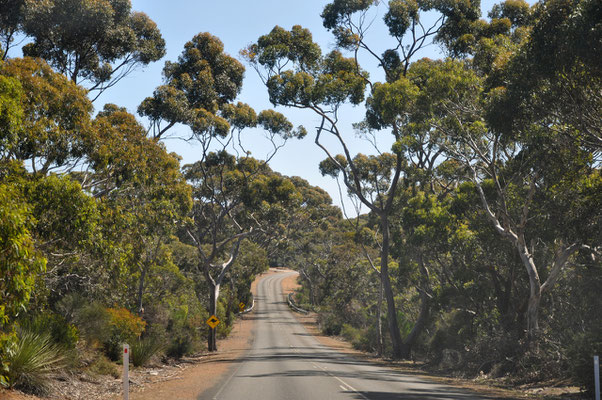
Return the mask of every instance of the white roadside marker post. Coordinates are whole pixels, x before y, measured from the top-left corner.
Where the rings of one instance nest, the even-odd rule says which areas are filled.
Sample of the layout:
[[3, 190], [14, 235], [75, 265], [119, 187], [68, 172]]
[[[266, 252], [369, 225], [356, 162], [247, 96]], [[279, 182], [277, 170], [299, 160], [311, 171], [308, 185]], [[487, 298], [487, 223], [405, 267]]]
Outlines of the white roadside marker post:
[[123, 348], [123, 400], [129, 400], [129, 345], [124, 343]]
[[595, 398], [596, 400], [600, 400], [600, 381], [599, 360], [599, 356], [595, 355], [597, 356], [594, 356], [594, 369], [595, 389]]

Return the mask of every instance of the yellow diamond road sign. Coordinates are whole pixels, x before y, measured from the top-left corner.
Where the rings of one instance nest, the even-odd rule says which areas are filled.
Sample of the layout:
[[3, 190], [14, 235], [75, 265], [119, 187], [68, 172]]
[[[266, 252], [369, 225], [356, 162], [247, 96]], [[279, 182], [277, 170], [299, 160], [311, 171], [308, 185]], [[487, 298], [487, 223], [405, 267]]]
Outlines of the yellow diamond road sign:
[[220, 322], [218, 318], [214, 315], [212, 315], [206, 322], [212, 329], [216, 327]]
[[244, 311], [245, 307], [245, 303], [241, 302], [239, 304], [239, 308], [241, 312]]

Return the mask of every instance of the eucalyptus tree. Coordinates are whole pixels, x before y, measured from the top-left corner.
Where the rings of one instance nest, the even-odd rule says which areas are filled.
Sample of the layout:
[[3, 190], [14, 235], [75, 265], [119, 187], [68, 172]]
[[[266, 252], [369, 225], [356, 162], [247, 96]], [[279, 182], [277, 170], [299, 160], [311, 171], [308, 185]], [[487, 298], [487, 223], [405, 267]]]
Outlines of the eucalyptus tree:
[[602, 112], [602, 77], [601, 60], [602, 46], [600, 40], [602, 33], [599, 22], [602, 12], [600, 2], [593, 0], [573, 0], [569, 1], [549, 1], [540, 3], [529, 13], [524, 13], [528, 18], [530, 32], [520, 49], [508, 62], [495, 63], [503, 67], [505, 89], [492, 112], [491, 123], [499, 130], [509, 135], [534, 125], [558, 136], [557, 140], [576, 143], [596, 156], [599, 163], [602, 146], [602, 123], [599, 117]]
[[305, 179], [296, 176], [289, 178], [299, 193], [300, 200], [287, 210], [289, 215], [282, 224], [278, 237], [268, 244], [268, 248], [273, 249], [269, 254], [274, 264], [285, 265], [298, 270], [302, 275], [309, 256], [313, 253], [310, 247], [320, 245], [321, 241], [316, 239], [317, 235], [330, 229], [340, 221], [341, 217], [340, 209], [332, 204], [332, 200], [328, 193], [319, 187], [310, 185]]
[[[444, 147], [447, 154], [463, 164], [463, 175], [473, 183], [484, 213], [498, 234], [511, 243], [519, 255], [529, 279], [530, 292], [526, 314], [528, 338], [535, 339], [539, 327], [538, 316], [542, 295], [551, 289], [573, 257], [578, 251], [596, 252], [600, 244], [596, 237], [599, 230], [599, 212], [595, 211], [596, 198], [591, 196], [593, 188], [599, 187], [600, 173], [589, 153], [575, 144], [569, 147], [565, 141], [556, 141], [554, 136], [548, 136], [550, 130], [533, 127], [506, 135], [492, 128], [488, 121], [487, 107], [497, 96], [496, 90], [486, 91], [484, 81], [462, 61], [428, 61], [420, 73], [429, 90], [428, 102], [423, 103], [425, 113], [417, 117], [447, 138]], [[578, 211], [581, 207], [588, 210], [587, 216]], [[578, 203], [570, 203], [569, 198], [579, 199]]]
[[[197, 272], [203, 275], [210, 289], [209, 310], [212, 314], [216, 313], [221, 284], [237, 257], [242, 240], [261, 227], [261, 213], [266, 213], [265, 218], [276, 209], [268, 206], [271, 202], [283, 201], [295, 188], [283, 178], [268, 174], [267, 160], [258, 161], [248, 156], [244, 146], [244, 130], [251, 128], [260, 127], [274, 147], [267, 159], [271, 158], [288, 138], [304, 136], [305, 132], [302, 127], [296, 129], [283, 115], [272, 110], [263, 110], [258, 115], [250, 105], [235, 101], [242, 88], [245, 67], [234, 58], [224, 52], [224, 46], [218, 38], [208, 33], [200, 33], [186, 43], [183, 51], [176, 62], [166, 62], [163, 72], [166, 81], [139, 105], [138, 112], [150, 120], [150, 135], [157, 140], [165, 137], [178, 123], [189, 127], [190, 133], [186, 140], [193, 140], [200, 145], [199, 160], [185, 168], [186, 177], [193, 186], [193, 199], [192, 224], [188, 230], [188, 237], [198, 250], [199, 258]], [[215, 330], [210, 328], [208, 343], [209, 351], [217, 351]], [[226, 152], [230, 147], [237, 155]], [[275, 190], [268, 194], [268, 186]]]
[[87, 154], [92, 133], [91, 124], [92, 105], [83, 89], [60, 74], [53, 71], [47, 63], [40, 59], [26, 58], [15, 58], [0, 63], [0, 75], [18, 80], [23, 92], [19, 100], [23, 112], [22, 124], [16, 127], [10, 132], [6, 132], [1, 145], [0, 154], [4, 159], [25, 162], [34, 173], [45, 175], [55, 171], [68, 171], [74, 168]]
[[147, 279], [164, 258], [164, 247], [175, 239], [175, 235], [178, 227], [186, 217], [191, 207], [191, 191], [180, 170], [179, 158], [176, 154], [167, 152], [163, 144], [146, 136], [146, 129], [127, 111], [114, 105], [106, 105], [93, 122], [95, 138], [89, 158], [90, 168], [76, 174], [84, 189], [102, 202], [105, 209], [105, 216], [106, 236], [112, 238], [124, 248], [129, 250], [123, 254], [133, 268], [127, 273], [135, 283], [127, 286], [136, 287], [136, 293], [131, 295], [135, 300], [135, 308], [142, 312]]
[[[211, 315], [216, 315], [221, 285], [237, 259], [243, 240], [259, 234], [271, 235], [272, 226], [286, 215], [285, 207], [297, 197], [293, 184], [287, 179], [272, 172], [267, 165], [249, 157], [238, 159], [222, 150], [218, 153], [209, 152], [204, 161], [199, 161], [184, 168], [186, 178], [193, 187], [193, 198], [192, 223], [187, 229], [187, 235], [198, 250], [199, 260], [196, 270], [203, 275], [209, 287], [209, 296], [208, 310]], [[211, 328], [208, 340], [208, 350], [217, 351], [216, 334], [215, 330]]]
[[[132, 115], [110, 104], [93, 119], [91, 102], [84, 89], [50, 67], [44, 60], [27, 57], [8, 59], [0, 64], [0, 75], [3, 83], [15, 81], [18, 85], [5, 87], [14, 91], [18, 114], [3, 112], [4, 125], [0, 137], [0, 157], [3, 165], [15, 164], [29, 167], [6, 172], [8, 178], [17, 181], [31, 205], [36, 219], [32, 233], [36, 241], [36, 246], [48, 260], [48, 269], [44, 276], [46, 288], [54, 301], [73, 291], [101, 296], [110, 293], [111, 282], [117, 288], [120, 283], [123, 260], [128, 259], [141, 268], [140, 288], [142, 288], [146, 269], [153, 261], [145, 262], [143, 255], [147, 250], [133, 250], [129, 244], [136, 243], [138, 249], [148, 240], [160, 238], [161, 245], [170, 237], [166, 233], [154, 235], [149, 231], [173, 228], [179, 214], [185, 214], [190, 198], [189, 190], [179, 171], [179, 160], [175, 155], [167, 153], [163, 145], [146, 136], [146, 131]], [[130, 232], [129, 241], [138, 234], [138, 241], [127, 243], [126, 232]], [[122, 252], [108, 263], [111, 251]], [[131, 221], [130, 228], [116, 221]], [[4, 109], [11, 103], [4, 102]]]
[[23, 17], [22, 8], [25, 0], [2, 0], [0, 3], [0, 60], [5, 60], [11, 47], [14, 47], [13, 43], [16, 35], [20, 32]]
[[[368, 31], [376, 18], [370, 13], [379, 8], [379, 2], [371, 0], [335, 0], [324, 8], [322, 15], [324, 26], [334, 34], [337, 45], [352, 54], [346, 58], [341, 51], [335, 50], [323, 55], [308, 30], [295, 25], [290, 32], [278, 26], [241, 52], [262, 76], [273, 104], [310, 110], [320, 118], [315, 137], [316, 144], [327, 156], [322, 172], [341, 176], [346, 189], [379, 218], [381, 236], [380, 269], [386, 301], [390, 335], [395, 358], [409, 357], [410, 347], [400, 336], [396, 305], [389, 277], [390, 227], [394, 198], [404, 177], [417, 172], [428, 178], [430, 172], [442, 159], [437, 137], [427, 127], [410, 125], [407, 120], [415, 108], [417, 98], [416, 87], [409, 82], [408, 74], [413, 62], [434, 39], [444, 42], [448, 36], [460, 31], [466, 22], [476, 21], [480, 16], [479, 3], [451, 1], [422, 2], [395, 0], [389, 2], [383, 21], [390, 35], [390, 48], [377, 49], [386, 41], [373, 45], [368, 42]], [[367, 111], [366, 119], [355, 127], [370, 139], [386, 134], [394, 143], [390, 153], [380, 152], [378, 156], [354, 155], [349, 148], [349, 136], [339, 119], [339, 112], [345, 103], [355, 105], [365, 104]], [[358, 61], [361, 54], [377, 60], [384, 77], [384, 83], [373, 82]], [[423, 17], [425, 13], [434, 11], [437, 15], [429, 25]], [[369, 170], [367, 165], [377, 165], [376, 170]], [[370, 97], [366, 99], [366, 89], [370, 89]]]
[[427, 75], [434, 83], [426, 117], [430, 124], [451, 140], [446, 145], [446, 152], [464, 164], [469, 179], [473, 182], [485, 214], [496, 231], [514, 246], [527, 273], [530, 292], [526, 309], [527, 335], [531, 340], [538, 334], [541, 297], [554, 287], [565, 268], [574, 263], [577, 253], [594, 255], [600, 251], [600, 214], [596, 205], [600, 201], [591, 195], [600, 185], [599, 144], [600, 83], [600, 68], [596, 62], [599, 25], [592, 16], [600, 13], [599, 3], [590, 1], [546, 2], [531, 8], [526, 3], [507, 1], [493, 7], [490, 22], [478, 22], [469, 26], [465, 35], [449, 35], [447, 44], [456, 54], [473, 56], [470, 66], [456, 62], [453, 75], [436, 64]]
[[44, 59], [58, 72], [66, 76], [75, 83], [84, 85], [88, 91], [95, 93], [94, 100], [105, 90], [113, 86], [138, 66], [146, 65], [163, 57], [165, 53], [165, 43], [155, 23], [144, 13], [131, 11], [131, 0], [55, 0], [47, 1], [25, 0], [14, 4], [7, 10], [19, 15], [7, 20], [13, 23], [2, 27], [8, 29], [15, 26], [33, 41], [25, 45], [23, 51], [26, 56], [39, 57]]

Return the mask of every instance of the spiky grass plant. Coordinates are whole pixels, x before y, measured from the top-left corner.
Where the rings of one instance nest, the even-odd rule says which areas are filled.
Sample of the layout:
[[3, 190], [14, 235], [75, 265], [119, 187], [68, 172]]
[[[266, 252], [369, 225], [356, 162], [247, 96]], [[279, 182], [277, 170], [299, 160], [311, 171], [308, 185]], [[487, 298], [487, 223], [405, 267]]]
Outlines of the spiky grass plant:
[[144, 365], [156, 354], [163, 350], [163, 345], [155, 338], [151, 337], [147, 337], [133, 342], [131, 346], [131, 359], [132, 363], [135, 367], [139, 367]]
[[8, 366], [7, 380], [9, 386], [29, 392], [38, 393], [44, 393], [48, 391], [49, 375], [64, 366], [65, 360], [61, 347], [52, 342], [51, 335], [34, 332], [27, 330], [21, 330], [18, 336], [18, 340], [7, 349], [5, 362]]

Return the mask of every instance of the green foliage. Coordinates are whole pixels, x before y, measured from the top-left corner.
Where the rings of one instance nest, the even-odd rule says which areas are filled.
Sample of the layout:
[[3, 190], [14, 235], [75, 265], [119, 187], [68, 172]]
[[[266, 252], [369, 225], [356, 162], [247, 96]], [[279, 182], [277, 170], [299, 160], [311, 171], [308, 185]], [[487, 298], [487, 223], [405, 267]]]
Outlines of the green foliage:
[[318, 323], [322, 332], [327, 335], [336, 336], [340, 334], [343, 327], [341, 320], [334, 314], [328, 313], [319, 313]]
[[106, 355], [110, 359], [114, 361], [119, 360], [121, 356], [122, 346], [125, 343], [131, 344], [138, 340], [146, 328], [146, 322], [140, 317], [133, 314], [125, 308], [106, 308], [101, 303], [94, 302], [81, 307], [73, 312], [74, 325], [76, 326], [88, 343], [94, 347], [101, 347]]
[[389, 2], [389, 9], [384, 18], [384, 22], [388, 27], [390, 35], [397, 37], [403, 37], [412, 22], [418, 19], [419, 3], [413, 0], [394, 0]]
[[111, 376], [117, 380], [121, 375], [121, 373], [115, 363], [114, 363], [109, 360], [103, 355], [99, 355], [90, 365], [87, 370], [93, 374], [100, 375], [106, 375]]
[[8, 366], [8, 371], [6, 375], [8, 386], [31, 392], [44, 394], [48, 388], [49, 373], [50, 374], [63, 366], [64, 360], [61, 347], [53, 343], [49, 334], [43, 334], [25, 330], [21, 330], [18, 335], [18, 340], [6, 349], [4, 357], [4, 361]]
[[66, 321], [66, 320], [62, 315], [46, 312], [32, 318], [31, 320], [24, 322], [21, 325], [28, 331], [39, 334], [49, 334], [52, 342], [62, 347], [65, 351], [75, 349], [79, 339], [79, 332], [76, 326]]
[[311, 32], [296, 24], [289, 32], [279, 26], [274, 27], [268, 35], [261, 36], [257, 41], [257, 45], [253, 45], [242, 51], [242, 55], [250, 61], [265, 65], [272, 69], [280, 69], [283, 64], [288, 60], [299, 64], [303, 70], [315, 66], [321, 55], [321, 51], [318, 45], [313, 42]]
[[364, 335], [362, 335], [362, 333], [359, 329], [355, 328], [348, 324], [343, 324], [341, 330], [340, 335], [347, 341], [351, 343], [357, 348], [357, 343], [359, 343]]
[[108, 323], [107, 327], [109, 331], [109, 338], [104, 344], [104, 348], [107, 355], [110, 359], [114, 361], [118, 360], [121, 355], [121, 348], [124, 343], [132, 343], [140, 338], [146, 327], [146, 323], [138, 316], [134, 315], [125, 308], [107, 308], [106, 311], [108, 315]]
[[87, 82], [91, 90], [102, 90], [109, 87], [136, 65], [144, 65], [162, 58], [165, 53], [165, 43], [156, 25], [145, 13], [132, 12], [130, 0], [108, 0], [89, 2], [81, 0], [61, 0], [42, 2], [26, 0], [23, 10], [23, 31], [34, 40], [23, 49], [25, 55], [44, 58], [60, 72], [75, 82], [80, 81]]
[[[320, 104], [334, 106], [348, 101], [354, 104], [360, 104], [364, 99], [364, 93], [369, 74], [360, 68], [355, 59], [344, 57], [340, 51], [336, 50], [322, 56], [318, 45], [312, 41], [312, 37], [308, 30], [295, 25], [290, 32], [276, 26], [270, 33], [259, 38], [256, 44], [250, 46], [241, 53], [253, 65], [264, 67], [267, 71], [266, 83], [272, 104], [297, 105], [304, 107]], [[288, 62], [293, 62], [294, 69], [282, 70]]]
[[166, 341], [165, 352], [167, 356], [178, 359], [182, 357], [193, 353], [199, 350], [201, 346], [200, 342], [201, 338], [199, 335], [200, 330], [196, 329], [203, 324], [210, 315], [204, 310], [197, 315], [191, 311], [187, 306], [181, 306], [170, 310], [168, 322], [166, 328]]
[[20, 30], [23, 20], [23, 16], [21, 11], [25, 0], [0, 0], [0, 60], [6, 59], [8, 51], [13, 45], [14, 35]]
[[602, 354], [602, 330], [599, 328], [588, 332], [579, 334], [574, 337], [573, 342], [569, 348], [568, 352], [570, 373], [575, 382], [582, 388], [586, 390], [590, 393], [594, 392], [593, 356]]
[[0, 156], [3, 158], [10, 154], [18, 143], [18, 138], [22, 127], [23, 111], [21, 104], [23, 93], [22, 87], [18, 79], [0, 75]]
[[29, 202], [34, 206], [33, 211], [37, 218], [35, 229], [36, 236], [44, 242], [60, 242], [61, 249], [67, 249], [75, 247], [79, 244], [91, 239], [99, 218], [96, 201], [84, 192], [80, 184], [68, 176], [50, 175], [32, 183], [26, 190]]
[[160, 339], [150, 336], [145, 336], [144, 338], [140, 338], [132, 342], [130, 346], [131, 354], [131, 361], [135, 367], [139, 367], [143, 366], [150, 361], [151, 358], [156, 355], [163, 350], [163, 344], [158, 340]]
[[63, 76], [53, 71], [50, 66], [40, 59], [26, 58], [8, 60], [0, 64], [0, 75], [16, 79], [20, 82], [23, 92], [28, 94], [20, 101], [23, 110], [22, 125], [18, 141], [14, 141], [10, 147], [3, 149], [2, 154], [21, 160], [32, 160], [35, 171], [45, 174], [54, 168], [60, 168], [78, 161], [88, 151], [86, 138], [90, 135], [90, 114], [93, 106], [86, 96], [86, 91]]
[[171, 339], [165, 351], [167, 356], [172, 358], [179, 359], [186, 355], [193, 353], [196, 349], [195, 343], [192, 335], [188, 334], [181, 335], [177, 335]]
[[340, 334], [344, 339], [352, 344], [355, 349], [367, 352], [374, 352], [377, 347], [375, 327], [371, 324], [362, 328], [356, 328], [349, 324], [343, 324]]
[[14, 325], [16, 317], [24, 310], [28, 303], [33, 289], [36, 277], [45, 270], [46, 261], [35, 248], [30, 231], [33, 222], [30, 212], [30, 207], [22, 200], [22, 196], [15, 187], [2, 184], [0, 188], [0, 274], [3, 278], [0, 282], [0, 296], [2, 300], [0, 307], [0, 356], [2, 356], [2, 371], [5, 367], [6, 360], [3, 356], [14, 341]]
[[[233, 119], [233, 110], [231, 106], [222, 109], [237, 97], [242, 87], [244, 68], [237, 60], [223, 52], [224, 48], [223, 43], [216, 37], [208, 33], [200, 33], [187, 43], [177, 62], [166, 62], [163, 72], [167, 83], [157, 88], [152, 97], [146, 98], [137, 109], [140, 114], [149, 118], [155, 128], [154, 137], [161, 137], [174, 123], [183, 123], [189, 125], [195, 134], [200, 136], [207, 134], [225, 137], [228, 133], [230, 126], [228, 118], [238, 127], [242, 121], [239, 108], [239, 118]], [[167, 127], [160, 128], [162, 122], [167, 123]], [[247, 118], [246, 123], [253, 122], [253, 118]], [[218, 114], [223, 109], [224, 116]]]

